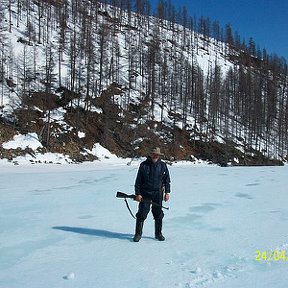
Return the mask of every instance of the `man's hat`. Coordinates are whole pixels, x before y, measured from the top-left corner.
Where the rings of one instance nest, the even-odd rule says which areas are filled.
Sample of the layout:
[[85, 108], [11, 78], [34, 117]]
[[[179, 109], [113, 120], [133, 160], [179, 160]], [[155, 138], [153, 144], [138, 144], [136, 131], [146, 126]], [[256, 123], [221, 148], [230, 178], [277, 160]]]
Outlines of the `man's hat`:
[[154, 147], [156, 148], [152, 149], [151, 154], [163, 155], [163, 152], [162, 154], [159, 147]]

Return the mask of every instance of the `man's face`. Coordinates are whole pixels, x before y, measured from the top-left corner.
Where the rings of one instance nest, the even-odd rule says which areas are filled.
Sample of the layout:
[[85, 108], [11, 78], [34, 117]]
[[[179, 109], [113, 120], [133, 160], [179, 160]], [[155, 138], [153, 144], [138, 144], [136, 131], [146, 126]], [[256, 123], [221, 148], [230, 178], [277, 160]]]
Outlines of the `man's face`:
[[160, 156], [158, 154], [152, 153], [151, 157], [153, 162], [155, 162], [153, 163], [157, 162]]

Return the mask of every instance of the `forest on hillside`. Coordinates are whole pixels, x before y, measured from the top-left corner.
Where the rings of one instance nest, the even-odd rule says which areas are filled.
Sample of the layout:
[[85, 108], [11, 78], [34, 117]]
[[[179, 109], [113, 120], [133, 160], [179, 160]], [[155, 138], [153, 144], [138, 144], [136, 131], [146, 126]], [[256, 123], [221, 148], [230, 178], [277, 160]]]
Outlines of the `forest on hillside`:
[[[189, 133], [191, 141], [200, 140], [204, 142], [214, 141], [217, 135], [227, 139], [241, 141], [244, 146], [250, 146], [269, 158], [286, 159], [288, 148], [288, 72], [286, 59], [260, 49], [251, 37], [247, 43], [228, 23], [225, 27], [220, 27], [219, 23], [203, 17], [196, 19], [190, 16], [186, 8], [176, 9], [171, 2], [159, 1], [157, 9], [153, 12], [149, 0], [119, 0], [103, 1], [77, 0], [73, 1], [63, 0], [7, 0], [0, 3], [0, 44], [1, 48], [0, 63], [0, 90], [1, 122], [9, 121], [17, 124], [29, 131], [33, 125], [34, 98], [38, 95], [44, 98], [40, 116], [44, 119], [37, 131], [48, 148], [51, 135], [51, 111], [60, 106], [75, 112], [76, 117], [83, 113], [95, 112], [100, 103], [101, 93], [112, 85], [120, 87], [119, 97], [112, 97], [110, 102], [120, 108], [119, 112], [123, 117], [125, 111], [130, 111], [136, 126], [148, 121], [155, 121], [170, 127], [177, 127]], [[55, 95], [61, 96], [55, 104]], [[133, 140], [137, 139], [137, 131], [135, 131]], [[25, 110], [25, 118], [21, 117]]]

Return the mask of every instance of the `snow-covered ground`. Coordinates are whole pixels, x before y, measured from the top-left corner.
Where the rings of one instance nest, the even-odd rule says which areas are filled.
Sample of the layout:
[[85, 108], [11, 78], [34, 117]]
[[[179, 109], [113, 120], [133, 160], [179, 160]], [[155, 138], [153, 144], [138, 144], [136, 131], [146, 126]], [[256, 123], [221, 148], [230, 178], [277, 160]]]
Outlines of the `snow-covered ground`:
[[[144, 225], [143, 237], [138, 244], [131, 241], [134, 231], [134, 219], [130, 216], [123, 200], [114, 198], [117, 190], [133, 194], [133, 186], [139, 162], [132, 162], [132, 166], [99, 162], [79, 165], [0, 165], [0, 288], [48, 288], [77, 287], [82, 288], [129, 287], [168, 287], [211, 287], [215, 288], [248, 287], [286, 287], [288, 262], [283, 260], [255, 261], [256, 251], [285, 251], [288, 259], [288, 250], [287, 167], [223, 168], [212, 166], [182, 165], [178, 164], [169, 166], [172, 179], [172, 188], [171, 201], [164, 204], [169, 205], [170, 210], [165, 212], [163, 232], [166, 238], [165, 242], [156, 241], [153, 237], [153, 220], [151, 214]], [[135, 202], [130, 201], [131, 208], [135, 213], [137, 206]]]

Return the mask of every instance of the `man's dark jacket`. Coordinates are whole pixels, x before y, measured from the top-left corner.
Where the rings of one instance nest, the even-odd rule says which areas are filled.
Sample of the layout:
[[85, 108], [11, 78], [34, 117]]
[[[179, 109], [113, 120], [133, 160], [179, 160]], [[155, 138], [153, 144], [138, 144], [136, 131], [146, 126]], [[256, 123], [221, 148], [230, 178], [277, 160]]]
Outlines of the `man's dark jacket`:
[[145, 197], [153, 196], [153, 194], [161, 192], [163, 187], [165, 189], [165, 193], [170, 193], [170, 178], [168, 169], [166, 164], [159, 159], [155, 164], [149, 156], [146, 160], [141, 163], [138, 171], [137, 176], [135, 183], [135, 195], [141, 195]]

